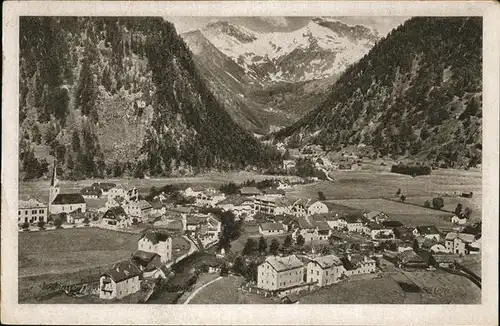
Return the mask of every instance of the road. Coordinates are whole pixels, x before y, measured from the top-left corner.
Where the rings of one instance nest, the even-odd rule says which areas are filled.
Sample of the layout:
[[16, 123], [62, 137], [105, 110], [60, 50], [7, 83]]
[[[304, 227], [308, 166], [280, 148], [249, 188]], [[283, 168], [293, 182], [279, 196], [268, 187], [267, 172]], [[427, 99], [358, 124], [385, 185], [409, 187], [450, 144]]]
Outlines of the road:
[[219, 276], [219, 277], [205, 284], [196, 290], [190, 295], [189, 296], [183, 304], [187, 304], [195, 297], [197, 293], [207, 286], [223, 278], [221, 277], [223, 276]]

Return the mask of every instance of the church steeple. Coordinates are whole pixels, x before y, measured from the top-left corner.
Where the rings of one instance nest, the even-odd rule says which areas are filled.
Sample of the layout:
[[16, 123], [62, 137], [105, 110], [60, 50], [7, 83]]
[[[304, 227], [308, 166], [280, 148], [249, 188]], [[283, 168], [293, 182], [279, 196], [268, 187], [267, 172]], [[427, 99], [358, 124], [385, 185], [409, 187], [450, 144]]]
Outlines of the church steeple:
[[57, 175], [56, 160], [54, 160], [53, 171], [51, 179], [51, 181], [49, 189], [49, 203], [48, 201], [49, 212], [50, 214], [51, 209], [51, 205], [52, 203], [59, 193], [60, 189], [59, 188], [59, 180], [57, 179]]

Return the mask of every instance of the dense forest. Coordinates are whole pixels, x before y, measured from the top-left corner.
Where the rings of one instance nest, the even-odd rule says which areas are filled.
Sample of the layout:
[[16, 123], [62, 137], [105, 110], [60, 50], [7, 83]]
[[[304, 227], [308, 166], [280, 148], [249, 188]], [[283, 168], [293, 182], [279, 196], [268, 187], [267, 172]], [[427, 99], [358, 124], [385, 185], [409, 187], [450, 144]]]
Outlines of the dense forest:
[[415, 17], [401, 25], [376, 44], [372, 50], [359, 61], [348, 68], [333, 87], [327, 99], [315, 109], [294, 125], [278, 132], [274, 137], [303, 145], [312, 144], [322, 145], [326, 150], [338, 150], [344, 146], [361, 144], [372, 145], [379, 156], [408, 157], [452, 167], [471, 167], [481, 163], [482, 136], [482, 17]]
[[146, 174], [155, 176], [197, 172], [201, 169], [233, 169], [255, 164], [268, 164], [280, 156], [270, 148], [265, 148], [233, 121], [202, 80], [192, 60], [191, 52], [176, 32], [174, 26], [161, 18], [75, 17], [22, 17], [20, 23], [20, 95], [19, 112], [20, 134], [20, 170], [22, 179], [35, 179], [46, 173], [49, 164], [56, 159], [64, 177], [77, 178], [126, 175], [140, 177]]

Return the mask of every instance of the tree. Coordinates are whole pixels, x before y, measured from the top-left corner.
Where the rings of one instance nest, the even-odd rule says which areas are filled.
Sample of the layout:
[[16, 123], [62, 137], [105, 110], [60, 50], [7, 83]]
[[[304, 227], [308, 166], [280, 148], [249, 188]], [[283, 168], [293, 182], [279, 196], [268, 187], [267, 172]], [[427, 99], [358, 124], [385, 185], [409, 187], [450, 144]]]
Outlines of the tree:
[[243, 275], [245, 274], [245, 267], [243, 259], [241, 256], [237, 256], [235, 260], [232, 267], [233, 271], [238, 274]]
[[57, 228], [61, 228], [62, 224], [62, 219], [60, 218], [56, 218], [54, 222], [55, 227]]
[[432, 203], [433, 208], [439, 210], [443, 207], [444, 207], [444, 200], [440, 197], [435, 197], [437, 198], [433, 198]]
[[398, 188], [397, 193], [396, 191], [396, 196], [399, 196], [401, 193], [401, 188]]
[[296, 243], [299, 247], [300, 246], [304, 245], [305, 241], [304, 237], [303, 236], [299, 234], [296, 239]]
[[89, 218], [86, 217], [83, 222], [85, 226], [86, 225], [89, 225], [89, 221], [90, 223]]
[[246, 243], [243, 249], [242, 254], [242, 255], [246, 255], [245, 256], [253, 254], [255, 252], [257, 245], [255, 241], [253, 239], [249, 238]]
[[284, 241], [284, 244], [283, 244], [285, 248], [289, 248], [291, 246], [292, 242], [292, 237], [289, 235], [288, 234]]
[[414, 238], [413, 243], [413, 250], [415, 251], [419, 250], [419, 244], [416, 238], [415, 240]]
[[32, 129], [32, 137], [34, 142], [39, 145], [41, 144], [42, 137], [39, 129], [37, 125], [34, 125]]
[[72, 146], [72, 150], [76, 153], [79, 153], [81, 148], [80, 142], [80, 138], [79, 135], [77, 131], [73, 131], [72, 138], [72, 143], [71, 141]]
[[431, 206], [431, 202], [428, 200], [427, 199], [424, 203], [424, 207], [429, 208]]
[[45, 222], [42, 220], [40, 220], [37, 224], [37, 225], [40, 230], [44, 230]]
[[318, 194], [318, 199], [322, 201], [326, 200], [326, 197], [322, 191], [319, 191]]
[[468, 207], [466, 207], [463, 213], [463, 217], [464, 217], [468, 219], [469, 219], [472, 213], [472, 209]]
[[259, 253], [265, 253], [267, 249], [267, 242], [263, 236], [262, 235], [259, 239], [258, 248]]
[[26, 231], [27, 230], [28, 230], [30, 225], [29, 224], [28, 222], [24, 222], [22, 225], [22, 229]]
[[400, 200], [400, 201], [404, 203], [405, 199], [406, 201], [406, 196], [405, 195], [401, 195]]
[[458, 203], [454, 211], [454, 213], [456, 216], [460, 216], [462, 213], [462, 209], [463, 207], [461, 203]]
[[272, 255], [277, 255], [280, 245], [280, 244], [277, 239], [273, 239], [270, 246], [270, 250], [269, 250]]

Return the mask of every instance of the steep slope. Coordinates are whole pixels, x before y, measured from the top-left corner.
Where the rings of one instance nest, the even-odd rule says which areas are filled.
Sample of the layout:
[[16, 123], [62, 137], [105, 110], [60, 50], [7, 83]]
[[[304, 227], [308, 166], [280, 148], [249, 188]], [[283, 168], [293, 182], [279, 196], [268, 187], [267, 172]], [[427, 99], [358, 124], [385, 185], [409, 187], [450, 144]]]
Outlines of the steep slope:
[[193, 58], [201, 74], [208, 84], [211, 90], [228, 111], [232, 118], [247, 130], [264, 133], [265, 131], [265, 124], [258, 114], [258, 109], [252, 101], [246, 98], [246, 88], [250, 82], [243, 69], [209, 42], [200, 31], [193, 31], [180, 35], [184, 40], [191, 50], [193, 54]]
[[375, 43], [379, 35], [374, 31], [362, 26], [349, 26], [337, 21], [333, 21], [323, 18], [314, 18], [303, 28], [290, 32], [259, 33], [231, 23], [222, 21], [211, 23], [201, 31], [207, 39], [221, 51], [242, 67], [255, 85], [269, 85], [278, 82], [297, 82], [328, 77], [339, 74], [350, 64], [361, 58]]
[[277, 133], [274, 137], [301, 144], [312, 143], [322, 145], [328, 149], [338, 149], [343, 146], [363, 143], [372, 146], [381, 155], [405, 156], [455, 167], [474, 166], [481, 162], [482, 106], [482, 18], [431, 18], [417, 17], [410, 20], [393, 31], [358, 62], [346, 70], [332, 89], [327, 100], [294, 125]]
[[260, 144], [254, 138], [235, 123], [209, 90], [196, 68], [187, 45], [176, 33], [174, 26], [160, 18], [130, 18], [22, 17], [20, 28], [20, 166], [21, 176], [28, 179], [39, 177], [46, 171], [47, 163], [56, 158], [65, 175], [74, 178], [97, 176], [144, 175], [167, 175], [173, 173], [187, 173], [206, 168], [234, 168], [265, 161]]

